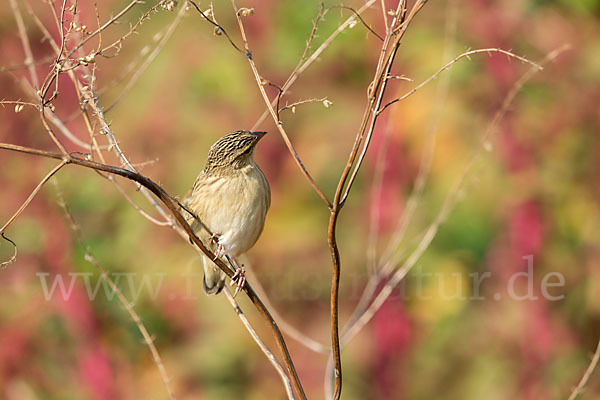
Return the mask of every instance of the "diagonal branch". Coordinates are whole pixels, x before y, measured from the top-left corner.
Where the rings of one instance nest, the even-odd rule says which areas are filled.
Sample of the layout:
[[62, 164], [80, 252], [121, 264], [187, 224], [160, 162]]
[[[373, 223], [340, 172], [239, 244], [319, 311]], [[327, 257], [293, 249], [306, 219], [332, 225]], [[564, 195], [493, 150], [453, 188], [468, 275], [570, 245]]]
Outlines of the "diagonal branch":
[[597, 347], [590, 363], [584, 374], [578, 384], [574, 389], [568, 399], [569, 400], [574, 400], [583, 390], [589, 379], [596, 367], [600, 358], [600, 342], [599, 340]]
[[285, 387], [288, 398], [292, 400], [295, 399], [290, 381], [283, 368], [265, 344], [260, 338], [248, 320], [231, 293], [227, 287], [223, 292], [243, 324], [275, 369], [280, 376]]
[[64, 159], [56, 166], [41, 180], [28, 197], [25, 201], [6, 223], [4, 225], [0, 230], [0, 234], [3, 234], [8, 227], [14, 222], [27, 207], [43, 186], [50, 178], [64, 166], [68, 163], [68, 159]]
[[531, 61], [526, 58], [513, 53], [509, 51], [498, 48], [485, 48], [483, 49], [470, 50], [459, 55], [445, 65], [424, 81], [400, 97], [393, 100], [384, 105], [376, 114], [380, 114], [389, 106], [405, 99], [439, 76], [443, 72], [448, 69], [454, 64], [464, 58], [470, 59], [470, 55], [482, 53], [486, 53], [489, 55], [492, 53], [499, 53], [507, 55], [507, 57], [516, 59], [522, 62], [530, 65], [540, 70], [544, 70], [542, 66]]
[[154, 362], [159, 370], [163, 382], [167, 390], [171, 400], [175, 400], [175, 395], [170, 383], [170, 381], [164, 365], [152, 338], [150, 334], [132, 305], [100, 264], [85, 241], [80, 227], [75, 220], [67, 206], [63, 195], [55, 179], [54, 182], [58, 198], [58, 203], [73, 232], [74, 232], [77, 240], [81, 246], [85, 251], [85, 260], [91, 263], [100, 273], [103, 278], [117, 296], [120, 302], [136, 325], [142, 336], [152, 355]]
[[[0, 149], [4, 149], [63, 161], [67, 164], [73, 164], [90, 169], [120, 176], [140, 184], [151, 192], [164, 204], [177, 222], [189, 237], [190, 241], [219, 268], [231, 279], [235, 273], [201, 241], [180, 212], [183, 206], [160, 186], [150, 179], [136, 172], [74, 156], [70, 154], [65, 155], [11, 144], [0, 143]], [[248, 282], [241, 288], [247, 295], [260, 314], [270, 327], [282, 355], [293, 385], [302, 399], [306, 398], [288, 349], [280, 330], [269, 311]]]

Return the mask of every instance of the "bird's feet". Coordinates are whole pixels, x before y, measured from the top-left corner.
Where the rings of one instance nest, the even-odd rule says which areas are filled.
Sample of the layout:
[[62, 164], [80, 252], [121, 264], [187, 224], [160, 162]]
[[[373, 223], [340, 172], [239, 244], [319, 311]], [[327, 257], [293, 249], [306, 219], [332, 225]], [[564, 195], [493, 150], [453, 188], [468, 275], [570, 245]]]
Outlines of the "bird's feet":
[[237, 269], [236, 270], [233, 276], [232, 276], [230, 285], [232, 286], [236, 283], [236, 288], [233, 297], [235, 297], [244, 286], [246, 281], [245, 274], [242, 266]]
[[215, 254], [215, 258], [212, 260], [214, 261], [218, 258], [223, 257], [225, 254], [225, 246], [219, 242], [219, 239], [221, 235], [217, 233], [213, 233], [210, 238], [212, 242], [216, 244]]

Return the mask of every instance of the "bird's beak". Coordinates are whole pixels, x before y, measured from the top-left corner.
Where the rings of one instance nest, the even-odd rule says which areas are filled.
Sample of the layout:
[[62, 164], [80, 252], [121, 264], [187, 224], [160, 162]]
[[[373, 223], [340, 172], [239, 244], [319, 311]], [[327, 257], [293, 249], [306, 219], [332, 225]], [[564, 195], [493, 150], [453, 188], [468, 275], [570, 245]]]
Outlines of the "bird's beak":
[[265, 131], [255, 131], [250, 133], [255, 136], [257, 139], [257, 141], [261, 139], [263, 136], [267, 134], [267, 132]]

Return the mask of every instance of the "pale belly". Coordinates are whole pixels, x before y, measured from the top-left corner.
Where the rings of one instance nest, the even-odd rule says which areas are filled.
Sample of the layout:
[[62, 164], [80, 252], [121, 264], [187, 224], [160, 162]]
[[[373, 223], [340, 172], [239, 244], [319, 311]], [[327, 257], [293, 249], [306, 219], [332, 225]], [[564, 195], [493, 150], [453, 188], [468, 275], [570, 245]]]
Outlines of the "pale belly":
[[270, 193], [264, 176], [258, 168], [248, 168], [240, 171], [235, 176], [224, 179], [219, 177], [209, 179], [201, 190], [204, 192], [204, 207], [199, 207], [196, 211], [198, 215], [212, 232], [219, 235], [219, 243], [224, 246], [226, 254], [236, 257], [244, 253], [254, 245], [262, 232], [267, 211], [270, 205]]

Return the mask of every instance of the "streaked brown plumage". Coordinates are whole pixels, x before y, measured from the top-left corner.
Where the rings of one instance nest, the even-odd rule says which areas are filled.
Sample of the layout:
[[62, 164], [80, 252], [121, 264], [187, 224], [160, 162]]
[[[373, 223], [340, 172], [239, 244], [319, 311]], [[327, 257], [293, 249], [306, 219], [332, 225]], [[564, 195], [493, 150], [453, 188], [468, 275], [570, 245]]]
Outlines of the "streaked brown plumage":
[[[203, 242], [219, 255], [226, 255], [235, 258], [246, 252], [255, 244], [263, 230], [266, 214], [270, 206], [270, 190], [269, 185], [262, 171], [254, 161], [253, 156], [256, 145], [266, 132], [253, 132], [242, 130], [227, 134], [210, 147], [206, 165], [195, 181], [191, 194], [183, 203], [218, 237], [218, 245], [215, 245], [209, 234], [191, 217], [187, 220]], [[208, 259], [203, 256], [204, 272], [203, 288], [207, 294], [218, 294], [224, 286], [225, 274]]]

